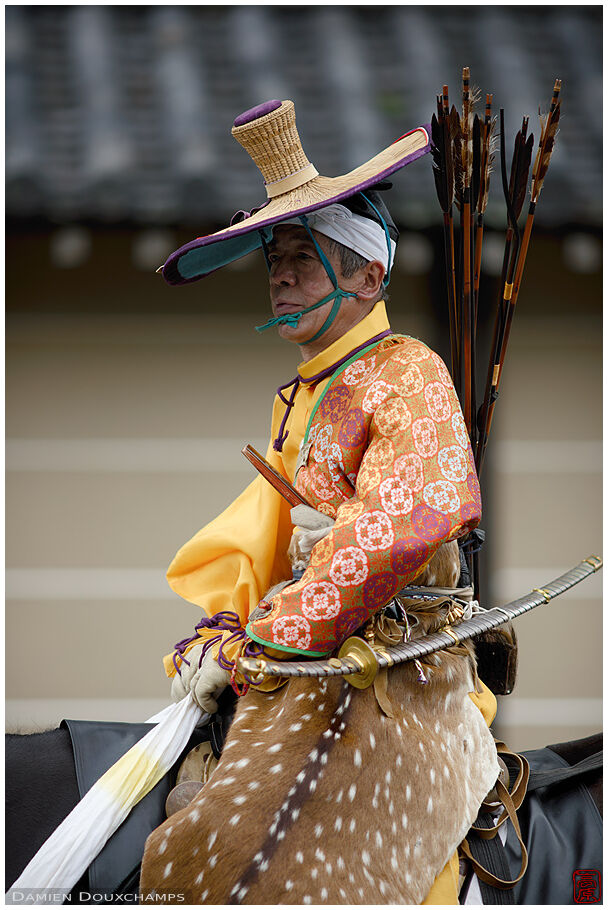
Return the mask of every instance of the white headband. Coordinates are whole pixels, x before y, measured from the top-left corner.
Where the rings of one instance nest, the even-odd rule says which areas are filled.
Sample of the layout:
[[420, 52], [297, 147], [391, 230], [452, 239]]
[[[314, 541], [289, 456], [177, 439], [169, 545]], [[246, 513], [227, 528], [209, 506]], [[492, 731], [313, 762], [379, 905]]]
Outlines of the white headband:
[[[368, 218], [353, 213], [343, 205], [333, 204], [305, 215], [310, 228], [342, 244], [357, 253], [368, 261], [379, 261], [384, 265], [385, 273], [389, 271], [388, 249], [386, 235], [382, 226]], [[280, 224], [291, 224], [302, 226], [301, 221], [297, 218], [281, 221]], [[391, 251], [390, 262], [394, 261], [396, 243], [390, 238]]]

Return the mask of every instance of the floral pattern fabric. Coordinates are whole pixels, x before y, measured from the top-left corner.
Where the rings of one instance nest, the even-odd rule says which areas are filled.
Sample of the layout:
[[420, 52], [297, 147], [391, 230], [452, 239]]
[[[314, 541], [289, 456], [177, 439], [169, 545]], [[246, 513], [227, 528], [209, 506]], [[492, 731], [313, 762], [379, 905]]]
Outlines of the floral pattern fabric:
[[313, 549], [310, 564], [301, 579], [273, 598], [269, 612], [246, 627], [251, 638], [279, 649], [321, 655], [329, 653], [419, 573], [442, 543], [460, 537], [478, 524], [481, 516], [480, 492], [469, 439], [451, 377], [440, 357], [417, 339], [393, 335], [349, 365], [331, 382], [314, 415], [305, 441], [312, 442], [306, 463], [300, 469], [294, 484], [312, 506], [336, 520], [332, 531]]

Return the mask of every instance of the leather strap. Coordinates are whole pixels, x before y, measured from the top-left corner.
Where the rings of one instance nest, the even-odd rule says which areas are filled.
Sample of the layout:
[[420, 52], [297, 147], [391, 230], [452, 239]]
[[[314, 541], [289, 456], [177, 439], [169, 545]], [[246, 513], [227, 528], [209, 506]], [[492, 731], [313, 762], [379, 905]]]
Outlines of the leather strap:
[[[467, 839], [462, 842], [460, 849], [463, 855], [467, 858], [476, 874], [483, 882], [501, 890], [511, 888], [521, 880], [527, 869], [528, 863], [528, 854], [521, 835], [521, 831], [515, 808], [508, 791], [499, 779], [496, 783], [496, 790], [505, 808], [507, 815], [511, 821], [518, 840], [521, 852], [521, 863], [518, 875], [512, 880], [503, 879], [493, 874], [479, 863], [472, 854]], [[491, 838], [495, 836], [498, 826], [491, 829], [485, 829], [475, 828], [476, 833], [485, 839]]]
[[[460, 846], [461, 853], [466, 857], [478, 877], [485, 883], [501, 890], [512, 888], [525, 874], [528, 864], [528, 854], [522, 838], [517, 812], [521, 805], [526, 794], [530, 771], [529, 764], [525, 757], [509, 750], [503, 742], [496, 741], [497, 752], [507, 764], [515, 765], [515, 772], [509, 771], [513, 782], [510, 792], [499, 778], [496, 782], [494, 790], [503, 806], [503, 810], [492, 827], [471, 826], [471, 832], [484, 840], [493, 839], [504, 822], [510, 819], [518, 841], [521, 852], [521, 863], [518, 875], [513, 879], [504, 879], [486, 869], [473, 854], [466, 838]], [[484, 801], [482, 811], [487, 812], [492, 806]]]

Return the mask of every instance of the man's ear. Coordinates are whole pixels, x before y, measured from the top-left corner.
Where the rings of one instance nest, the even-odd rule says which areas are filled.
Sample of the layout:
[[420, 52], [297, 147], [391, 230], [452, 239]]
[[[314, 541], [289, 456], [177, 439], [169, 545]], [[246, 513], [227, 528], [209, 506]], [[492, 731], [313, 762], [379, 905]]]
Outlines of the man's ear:
[[385, 269], [383, 265], [380, 261], [370, 261], [360, 271], [358, 285], [356, 289], [357, 297], [363, 301], [370, 301], [377, 300], [380, 295], [382, 287], [382, 283], [385, 273]]

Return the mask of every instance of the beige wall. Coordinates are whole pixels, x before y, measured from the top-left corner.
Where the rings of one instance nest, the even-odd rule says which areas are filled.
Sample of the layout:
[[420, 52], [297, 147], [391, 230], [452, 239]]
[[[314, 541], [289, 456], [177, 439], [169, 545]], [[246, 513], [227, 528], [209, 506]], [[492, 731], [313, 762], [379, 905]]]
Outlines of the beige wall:
[[[249, 316], [241, 294], [241, 306], [232, 314], [216, 304], [209, 318], [194, 310], [159, 314], [108, 312], [45, 313], [39, 301], [7, 319], [7, 727], [33, 729], [56, 724], [63, 716], [140, 721], [167, 703], [170, 691], [159, 661], [175, 641], [189, 634], [200, 612], [168, 591], [163, 574], [177, 547], [228, 504], [253, 475], [239, 451], [246, 442], [263, 445], [274, 388], [295, 374], [296, 353], [268, 335], [258, 336], [251, 329], [264, 306], [262, 294]], [[596, 307], [548, 316], [544, 307], [518, 313], [494, 429], [491, 546], [493, 606], [545, 583], [591, 553], [601, 553], [601, 465], [600, 436], [601, 342]], [[601, 726], [601, 572], [567, 595], [519, 620], [520, 670], [516, 693], [501, 702], [496, 733], [518, 749], [587, 735]], [[393, 296], [394, 328], [432, 340], [423, 286], [397, 279]], [[258, 282], [258, 271], [239, 280]]]

